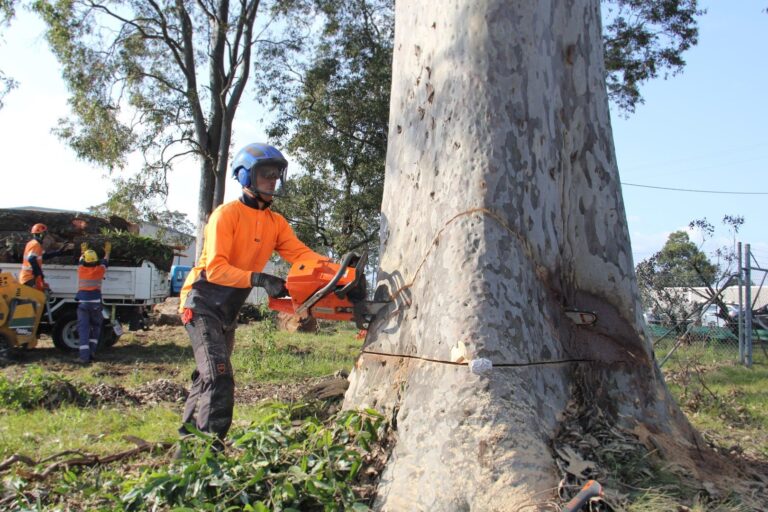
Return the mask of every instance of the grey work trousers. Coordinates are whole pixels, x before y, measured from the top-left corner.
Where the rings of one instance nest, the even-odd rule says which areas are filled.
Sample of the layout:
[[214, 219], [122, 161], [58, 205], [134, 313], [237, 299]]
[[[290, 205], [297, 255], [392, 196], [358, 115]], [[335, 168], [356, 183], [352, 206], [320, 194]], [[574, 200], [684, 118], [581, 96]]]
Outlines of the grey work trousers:
[[221, 321], [212, 316], [194, 313], [193, 318], [185, 326], [192, 345], [196, 366], [192, 374], [192, 385], [185, 406], [182, 418], [182, 425], [179, 431], [182, 435], [189, 434], [185, 425], [191, 424], [201, 431], [213, 433], [221, 440], [225, 438], [232, 422], [235, 384], [230, 358], [234, 345], [236, 322], [229, 326], [224, 326]]

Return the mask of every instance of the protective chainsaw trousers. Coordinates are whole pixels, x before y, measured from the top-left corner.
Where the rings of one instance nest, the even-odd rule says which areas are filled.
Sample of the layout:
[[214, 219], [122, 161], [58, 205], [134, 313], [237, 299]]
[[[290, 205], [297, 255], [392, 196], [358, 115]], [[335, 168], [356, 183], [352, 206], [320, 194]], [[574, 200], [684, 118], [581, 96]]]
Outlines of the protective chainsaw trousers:
[[192, 374], [192, 385], [185, 406], [182, 418], [182, 425], [178, 432], [183, 435], [189, 434], [186, 424], [192, 424], [199, 430], [215, 434], [221, 441], [225, 438], [231, 425], [234, 405], [234, 392], [235, 384], [230, 358], [234, 345], [234, 338], [236, 323], [226, 326], [219, 320], [211, 316], [195, 312], [185, 325], [192, 344], [196, 367]]

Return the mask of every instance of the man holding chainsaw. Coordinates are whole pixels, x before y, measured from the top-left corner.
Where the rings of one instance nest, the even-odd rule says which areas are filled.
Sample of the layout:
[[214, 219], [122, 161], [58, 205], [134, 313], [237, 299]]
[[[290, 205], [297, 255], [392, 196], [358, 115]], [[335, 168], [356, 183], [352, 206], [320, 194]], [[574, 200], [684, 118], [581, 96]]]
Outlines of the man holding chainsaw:
[[199, 430], [215, 434], [220, 441], [217, 445], [220, 449], [231, 425], [234, 403], [234, 378], [230, 360], [239, 310], [253, 287], [262, 287], [270, 297], [287, 296], [285, 282], [278, 277], [262, 272], [274, 250], [289, 263], [302, 259], [322, 258], [299, 240], [284, 217], [269, 209], [286, 175], [287, 161], [278, 149], [266, 144], [254, 143], [246, 146], [236, 154], [231, 167], [233, 176], [243, 188], [240, 199], [219, 206], [211, 215], [205, 228], [203, 248], [196, 266], [190, 272], [180, 293], [180, 314], [192, 344], [196, 365], [179, 432], [183, 435], [189, 433], [185, 425], [193, 425]]

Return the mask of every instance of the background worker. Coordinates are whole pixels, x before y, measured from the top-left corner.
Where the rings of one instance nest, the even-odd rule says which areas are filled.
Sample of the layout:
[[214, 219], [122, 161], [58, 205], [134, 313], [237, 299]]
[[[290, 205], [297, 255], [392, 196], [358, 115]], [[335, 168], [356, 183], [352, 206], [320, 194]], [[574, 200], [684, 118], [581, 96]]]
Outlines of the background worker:
[[44, 257], [49, 258], [59, 256], [67, 252], [73, 248], [72, 244], [65, 244], [63, 248], [57, 251], [45, 251], [43, 247], [43, 241], [45, 238], [48, 230], [46, 224], [38, 223], [33, 225], [31, 229], [32, 239], [26, 244], [23, 256], [21, 269], [18, 279], [21, 284], [34, 287], [42, 291], [46, 288], [42, 267]]
[[84, 364], [89, 364], [93, 361], [101, 332], [102, 322], [102, 296], [101, 289], [111, 251], [111, 243], [107, 241], [104, 245], [104, 258], [99, 260], [97, 253], [88, 247], [86, 243], [81, 244], [81, 255], [78, 268], [78, 291], [74, 298], [79, 302], [77, 309], [77, 314], [79, 341], [79, 356], [77, 362]]
[[270, 297], [287, 296], [284, 280], [262, 271], [274, 251], [290, 263], [298, 260], [321, 257], [298, 239], [284, 217], [270, 209], [278, 184], [286, 179], [287, 162], [279, 150], [267, 144], [255, 143], [246, 146], [237, 153], [231, 165], [233, 176], [243, 188], [240, 199], [219, 206], [211, 215], [205, 229], [204, 244], [199, 260], [188, 276], [180, 294], [180, 311], [193, 348], [196, 365], [179, 432], [183, 435], [188, 433], [185, 425], [192, 424], [199, 430], [215, 434], [220, 441], [217, 445], [220, 449], [231, 424], [234, 404], [234, 380], [230, 357], [233, 350], [237, 316], [252, 287], [262, 287]]

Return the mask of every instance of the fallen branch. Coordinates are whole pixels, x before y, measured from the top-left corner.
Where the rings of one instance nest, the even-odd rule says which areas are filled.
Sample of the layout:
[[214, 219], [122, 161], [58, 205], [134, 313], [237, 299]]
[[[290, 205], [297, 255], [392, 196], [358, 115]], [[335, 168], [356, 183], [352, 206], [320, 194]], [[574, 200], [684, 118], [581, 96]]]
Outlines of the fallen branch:
[[19, 454], [14, 454], [0, 464], [0, 473], [17, 462], [22, 462], [26, 464], [31, 466], [35, 466], [36, 464], [34, 460], [27, 456]]
[[52, 460], [58, 459], [65, 456], [75, 454], [79, 455], [78, 457], [62, 460], [49, 465], [41, 472], [24, 472], [24, 477], [30, 480], [43, 481], [54, 472], [62, 468], [66, 469], [77, 466], [86, 467], [108, 464], [138, 455], [145, 452], [151, 452], [157, 449], [166, 450], [174, 445], [169, 442], [163, 442], [151, 443], [133, 436], [124, 436], [124, 440], [135, 443], [136, 447], [128, 450], [105, 456], [89, 454], [74, 450], [67, 450], [37, 461], [25, 455], [19, 454], [14, 454], [0, 464], [0, 472], [6, 471], [16, 463], [21, 463], [33, 468]]

